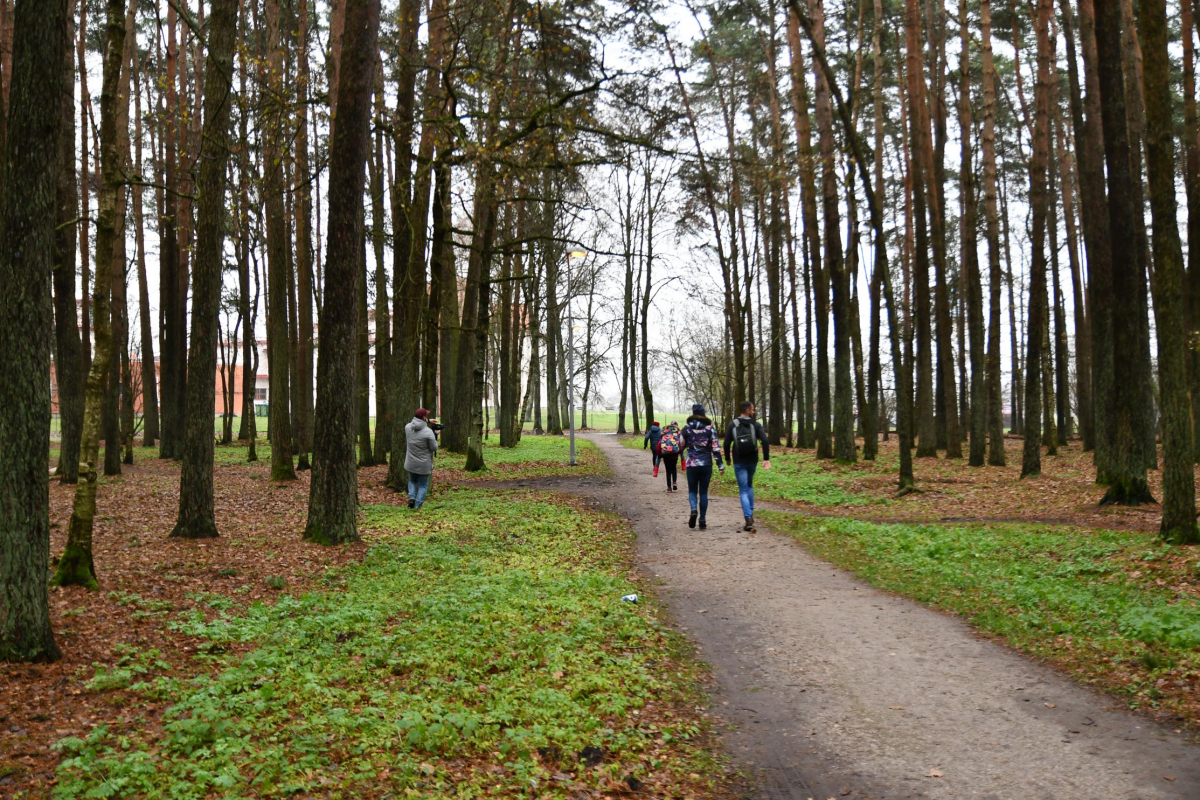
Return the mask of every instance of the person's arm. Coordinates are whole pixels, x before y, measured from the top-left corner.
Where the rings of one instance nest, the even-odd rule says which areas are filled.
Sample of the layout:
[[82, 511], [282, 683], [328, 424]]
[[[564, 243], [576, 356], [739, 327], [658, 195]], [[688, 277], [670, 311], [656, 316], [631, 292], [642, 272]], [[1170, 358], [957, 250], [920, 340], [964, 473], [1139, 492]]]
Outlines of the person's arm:
[[711, 438], [713, 454], [718, 467], [718, 470], [723, 473], [724, 469], [724, 462], [722, 461], [720, 444], [717, 431], [713, 428], [711, 431]]
[[756, 434], [762, 442], [763, 461], [765, 468], [769, 469], [769, 438], [766, 434], [764, 429], [761, 424], [756, 422]]
[[644, 441], [643, 450], [647, 449], [649, 443], [650, 437], [650, 431], [648, 428], [644, 437]]
[[723, 446], [725, 460], [730, 462], [730, 453], [733, 437], [734, 423], [730, 422], [726, 430]]
[[429, 436], [431, 457], [436, 455], [439, 448], [439, 444], [436, 436], [433, 432], [432, 429], [428, 429], [431, 435]]

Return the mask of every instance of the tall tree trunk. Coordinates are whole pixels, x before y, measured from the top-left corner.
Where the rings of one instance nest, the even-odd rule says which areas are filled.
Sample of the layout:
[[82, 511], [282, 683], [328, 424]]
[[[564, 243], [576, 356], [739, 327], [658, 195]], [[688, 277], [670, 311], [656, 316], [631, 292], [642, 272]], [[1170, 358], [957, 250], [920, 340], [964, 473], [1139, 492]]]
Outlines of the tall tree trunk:
[[[1073, 21], [1070, 4], [1067, 0], [1060, 0], [1063, 36], [1066, 44], [1068, 75], [1069, 103], [1075, 142], [1074, 155], [1079, 191], [1082, 238], [1090, 272], [1097, 248], [1096, 237], [1097, 215], [1103, 216], [1103, 211], [1095, 208], [1097, 201], [1103, 199], [1103, 177], [1091, 174], [1091, 164], [1100, 162], [1099, 147], [1092, 134], [1090, 121], [1085, 123]], [[1071, 259], [1076, 353], [1076, 391], [1080, 433], [1084, 451], [1095, 450], [1095, 439], [1092, 376], [1091, 302], [1086, 297], [1088, 290], [1082, 275], [1077, 235], [1071, 232], [1074, 225], [1074, 211], [1067, 211], [1068, 236], [1073, 243], [1069, 254]], [[1060, 112], [1055, 104], [1060, 151], [1064, 154], [1063, 165], [1064, 206], [1073, 206], [1070, 182], [1070, 163], [1066, 155], [1070, 152], [1063, 133]], [[1099, 199], [1091, 196], [1097, 190], [1101, 193]]]
[[[80, 87], [80, 168], [79, 172], [80, 210], [78, 227], [81, 286], [80, 303], [81, 362], [85, 370], [89, 369], [92, 358], [91, 329], [91, 271], [89, 263], [89, 242], [90, 224], [82, 224], [82, 220], [90, 220], [90, 194], [93, 181], [89, 163], [90, 146], [89, 141], [91, 128], [89, 124], [92, 102], [88, 87], [86, 62], [87, 18], [87, 2], [81, 2], [79, 27], [77, 32], [76, 49], [77, 71]], [[86, 373], [81, 378], [80, 388], [81, 404], [86, 385]], [[174, 21], [174, 10], [169, 10], [168, 20]], [[79, 423], [82, 427], [82, 410]]]
[[1193, 436], [1186, 373], [1187, 344], [1184, 334], [1184, 267], [1178, 226], [1175, 185], [1173, 101], [1171, 96], [1167, 14], [1165, 0], [1139, 0], [1139, 19], [1144, 47], [1144, 70], [1147, 164], [1153, 225], [1154, 283], [1163, 449], [1163, 510], [1159, 536], [1172, 543], [1196, 544], [1200, 539], [1196, 518]]
[[358, 467], [375, 466], [372, 444], [370, 418], [370, 339], [368, 325], [368, 307], [366, 259], [365, 213], [361, 206], [358, 212], [360, 218], [357, 227], [359, 234], [358, 254], [360, 278], [357, 283], [356, 340], [356, 354], [354, 374], [355, 390], [354, 419], [358, 442]]
[[[418, 408], [420, 400], [419, 368], [422, 312], [426, 282], [425, 250], [431, 176], [429, 160], [433, 144], [432, 126], [422, 126], [416, 173], [414, 177], [412, 143], [414, 134], [415, 80], [419, 61], [417, 45], [421, 6], [420, 0], [404, 0], [400, 7], [399, 33], [400, 57], [397, 80], [397, 102], [394, 127], [395, 177], [392, 184], [394, 333], [391, 370], [392, 458], [389, 465], [388, 484], [396, 491], [406, 491], [407, 475], [403, 465], [406, 448], [405, 426], [408, 415]], [[440, 36], [432, 22], [430, 59], [439, 58]], [[426, 85], [424, 104], [432, 109], [438, 85], [435, 81]]]
[[1032, 256], [1027, 330], [1024, 445], [1021, 477], [1036, 476], [1041, 472], [1041, 427], [1042, 370], [1044, 311], [1046, 307], [1046, 233], [1048, 210], [1047, 179], [1050, 132], [1050, 112], [1051, 92], [1049, 66], [1052, 51], [1049, 32], [1051, 0], [1038, 0], [1035, 29], [1037, 42], [1037, 82], [1035, 90], [1035, 112], [1033, 150], [1030, 165], [1031, 176], [1030, 203], [1032, 218]]
[[309, 4], [301, 1], [298, 5], [297, 30], [297, 113], [295, 147], [296, 188], [294, 204], [295, 272], [297, 302], [296, 315], [298, 340], [295, 345], [297, 371], [293, 379], [296, 389], [294, 393], [298, 401], [292, 413], [296, 429], [293, 433], [297, 449], [297, 469], [309, 469], [313, 435], [314, 374], [313, 275], [314, 248], [311, 236], [311, 223], [313, 215], [309, 159], [309, 126], [308, 107], [310, 98], [309, 37]]
[[[652, 296], [652, 277], [654, 254], [654, 221], [658, 203], [651, 190], [653, 173], [649, 164], [644, 171], [646, 224], [645, 225], [645, 246], [643, 259], [644, 269], [644, 287], [641, 298], [640, 317], [640, 357], [641, 377], [646, 429], [649, 430], [654, 419], [654, 405], [649, 368], [649, 332], [648, 327], [649, 313]], [[586, 391], [583, 398], [586, 402]]]
[[186, 276], [181, 274], [178, 241], [179, 192], [177, 163], [180, 122], [176, 84], [178, 68], [177, 21], [175, 6], [167, 4], [167, 42], [163, 83], [166, 94], [164, 128], [164, 213], [159, 225], [160, 285], [160, 303], [162, 310], [161, 389], [160, 400], [161, 420], [160, 457], [166, 459], [180, 459], [183, 447], [183, 396], [186, 367]]
[[[113, 358], [113, 346], [109, 302], [113, 260], [117, 235], [117, 199], [121, 178], [120, 173], [117, 122], [125, 32], [125, 0], [107, 0], [99, 137], [101, 146], [101, 182], [98, 204], [94, 306], [95, 349], [88, 376], [81, 446], [80, 467], [66, 547], [51, 582], [58, 586], [75, 585], [97, 588], [92, 552], [92, 535], [96, 504], [98, 452], [106, 385]], [[36, 397], [38, 390], [31, 390], [27, 396]], [[52, 86], [57, 78], [48, 78], [48, 84]], [[48, 207], [41, 212], [51, 218]], [[33, 198], [24, 198], [27, 203], [33, 203]]]
[[978, 256], [977, 231], [977, 211], [973, 156], [970, 132], [973, 128], [971, 100], [970, 59], [970, 42], [966, 0], [960, 0], [959, 22], [961, 34], [960, 45], [960, 63], [959, 128], [963, 133], [961, 140], [960, 184], [962, 269], [965, 273], [966, 298], [970, 361], [970, 403], [969, 466], [982, 467], [985, 462], [987, 419], [985, 393], [984, 332], [982, 288]]
[[[1121, 51], [1121, 14], [1118, 0], [1098, 0], [1095, 4], [1095, 37], [1109, 203], [1109, 229], [1119, 232], [1140, 213], [1135, 198]], [[1133, 505], [1151, 500], [1146, 474], [1146, 464], [1139, 447], [1138, 405], [1142, 400], [1141, 391], [1132, 380], [1123, 379], [1112, 382], [1110, 410], [1104, 414], [1112, 449], [1108, 489], [1101, 502]], [[1112, 376], [1133, 376], [1140, 356], [1138, 337], [1129, 333], [1139, 330], [1138, 304], [1128, 300], [1137, 296], [1138, 284], [1144, 278], [1135, 237], [1113, 235], [1111, 239], [1112, 264], [1110, 294], [1106, 304], [1112, 312]], [[1093, 292], [1102, 291], [1098, 284]]]
[[[188, 369], [192, 376], [205, 376], [215, 373], [223, 263], [225, 202], [229, 146], [229, 124], [233, 95], [232, 67], [238, 20], [237, 0], [212, 0], [209, 15], [203, 129], [198, 179], [198, 208], [196, 232], [196, 251], [193, 274], [193, 314]], [[214, 444], [212, 426], [215, 408], [213, 380], [195, 379], [188, 382], [185, 415], [185, 436], [179, 495], [179, 517], [170, 536], [191, 539], [217, 537], [214, 513], [213, 476]]]
[[370, 118], [373, 71], [376, 63], [380, 7], [379, 0], [345, 0], [345, 31], [339, 75], [338, 101], [334, 112], [338, 121], [330, 147], [329, 214], [326, 286], [322, 313], [317, 372], [317, 394], [314, 421], [314, 456], [305, 539], [324, 544], [338, 544], [357, 540], [357, 475], [354, 457], [353, 399], [354, 369], [352, 356], [355, 346], [358, 282], [364, 279], [358, 254], [361, 250], [363, 169], [370, 150]]
[[272, 454], [271, 481], [292, 480], [296, 478], [292, 457], [293, 437], [291, 427], [290, 399], [291, 391], [288, 303], [288, 273], [284, 197], [285, 186], [283, 165], [284, 109], [278, 93], [268, 88], [283, 80], [283, 59], [282, 20], [279, 0], [265, 0], [267, 55], [263, 67], [260, 102], [264, 108], [263, 131], [263, 190], [266, 215], [268, 292], [267, 315], [267, 337], [269, 381], [269, 417], [268, 426]]
[[[159, 436], [157, 375], [149, 298], [149, 290], [146, 260], [143, 185], [137, 184], [132, 187], [135, 222], [139, 300], [140, 344], [141, 365], [140, 371], [143, 417], [143, 431], [142, 444], [145, 448], [154, 446]], [[135, 175], [143, 175], [143, 149], [140, 76], [142, 71], [135, 67], [133, 74], [134, 81], [136, 158], [135, 163]]]
[[374, 158], [370, 163], [370, 192], [372, 200], [372, 230], [371, 235], [376, 269], [374, 278], [375, 290], [375, 379], [376, 419], [374, 460], [378, 464], [386, 463], [391, 438], [392, 410], [389, 403], [391, 380], [390, 375], [392, 339], [390, 313], [388, 302], [387, 272], [384, 257], [384, 226], [385, 222], [384, 173], [385, 169], [383, 136], [384, 110], [383, 64], [376, 64], [376, 99], [377, 123], [375, 127], [375, 147]]
[[[64, 94], [72, 94], [63, 72], [71, 28], [67, 1], [19, 4], [14, 21], [14, 79], [11, 84], [11, 107], [4, 153], [5, 189], [0, 198], [0, 285], [25, 287], [25, 292], [0, 291], [0, 389], [7, 400], [0, 415], [0, 439], [6, 447], [0, 466], [4, 479], [0, 485], [0, 622], [0, 661], [51, 662], [61, 657], [51, 629], [46, 570], [49, 559], [49, 461], [46, 443], [50, 422], [51, 276], [55, 254], [56, 183], [61, 161]], [[94, 491], [94, 471], [85, 471]]]
[[[826, 294], [832, 287], [834, 336], [834, 395], [833, 399], [834, 433], [833, 457], [848, 462], [856, 461], [854, 429], [849, 322], [850, 285], [849, 271], [843, 262], [837, 174], [834, 152], [833, 116], [829, 85], [823, 72], [818, 71], [815, 100], [822, 171], [823, 216], [825, 225], [824, 251], [825, 257], [824, 281]], [[813, 22], [814, 47], [824, 48], [824, 12], [820, 0], [810, 3]], [[820, 385], [822, 363], [828, 346], [823, 343], [821, 320], [827, 319], [825, 309], [828, 296], [822, 297], [822, 290], [818, 287], [818, 302], [823, 308], [818, 319], [818, 381]], [[818, 438], [823, 424], [828, 425], [828, 407], [823, 415], [819, 409], [828, 387], [826, 382], [826, 389], [818, 388]], [[823, 456], [818, 445], [818, 458]]]
[[[1181, 31], [1183, 50], [1183, 65], [1184, 144], [1185, 158], [1184, 180], [1187, 202], [1187, 240], [1189, 244], [1184, 287], [1186, 301], [1186, 337], [1189, 342], [1197, 341], [1200, 336], [1200, 247], [1195, 245], [1200, 242], [1200, 115], [1197, 108], [1195, 66], [1195, 18], [1192, 3], [1185, 0], [1181, 5]], [[1193, 460], [1200, 464], [1200, 391], [1200, 348], [1189, 347], [1187, 352], [1189, 389], [1191, 396], [1194, 441], [1193, 448]]]
[[[128, 260], [126, 246], [130, 190], [123, 184], [119, 190], [117, 222], [118, 227], [117, 250], [114, 256], [114, 267], [118, 272], [113, 281], [113, 310], [114, 336], [118, 357], [114, 361], [110, 386], [110, 401], [112, 412], [112, 426], [111, 447], [106, 446], [106, 475], [120, 474], [122, 463], [133, 464], [133, 430], [135, 422], [130, 356], [130, 339], [128, 301]], [[136, 48], [136, 16], [137, 0], [129, 3], [125, 19], [126, 30], [120, 81], [117, 127], [120, 132], [118, 142], [121, 176], [129, 175], [132, 166], [129, 131], [129, 108], [134, 56]]]
[[[239, 313], [244, 322], [242, 389], [243, 397], [239, 438], [248, 442], [247, 461], [257, 461], [256, 443], [257, 437], [257, 426], [255, 401], [258, 363], [257, 326], [258, 299], [256, 295], [252, 304], [250, 296], [250, 254], [251, 246], [249, 191], [249, 147], [247, 114], [239, 114], [239, 151], [237, 164], [239, 177], [238, 232]], [[240, 95], [249, 98], [246, 59], [238, 59]], [[244, 32], [246, 29], [245, 0], [241, 0], [239, 10], [239, 24]], [[255, 269], [255, 282], [257, 287], [257, 269]]]
[[[76, 304], [76, 226], [87, 227], [79, 221], [78, 202], [74, 155], [74, 62], [70, 48], [66, 48], [60, 81], [60, 108], [63, 117], [58, 126], [59, 142], [56, 188], [56, 208], [53, 279], [54, 297], [55, 355], [54, 364], [60, 423], [60, 455], [56, 473], [63, 484], [73, 484], [78, 480], [80, 440], [84, 400], [84, 378], [87, 365], [83, 363], [78, 311]], [[68, 24], [74, 11], [67, 11]]]
[[922, 65], [921, 22], [917, 0], [905, 0], [907, 80], [910, 125], [914, 159], [912, 174], [915, 233], [914, 271], [913, 278], [916, 303], [917, 373], [917, 457], [937, 457], [937, 432], [934, 411], [933, 337], [929, 292], [929, 243], [926, 225], [927, 207], [926, 180], [932, 170], [925, 160], [933, 151], [924, 144], [929, 137], [928, 121]]
[[805, 270], [805, 296], [808, 301], [806, 324], [805, 390], [802, 404], [801, 425], [804, 430], [803, 445], [808, 446], [812, 441], [808, 435], [813, 427], [814, 406], [812, 356], [813, 339], [810, 320], [813, 298], [809, 291], [809, 274], [816, 275], [821, 272], [821, 253], [820, 230], [817, 220], [816, 168], [811, 139], [811, 129], [806, 72], [801, 44], [798, 12], [794, 6], [788, 16], [788, 40], [791, 62], [792, 103], [799, 164], [801, 205], [801, 220], [804, 238]]
[[[451, 276], [456, 275], [453, 266], [453, 253], [449, 230], [451, 223], [450, 192], [451, 167], [442, 159], [440, 150], [434, 166], [434, 194], [431, 215], [432, 227], [430, 265], [430, 285], [427, 304], [425, 336], [422, 346], [422, 400], [426, 409], [436, 415], [443, 407], [442, 400], [449, 388], [443, 384], [439, 386], [439, 359], [441, 352], [451, 344], [441, 335], [440, 312], [443, 291], [456, 293], [456, 283], [443, 289], [443, 277], [448, 271]], [[444, 265], [447, 258], [451, 259], [449, 271]]]
[[[864, 423], [864, 460], [875, 461], [878, 449], [877, 427], [881, 416], [881, 384], [882, 374], [879, 337], [881, 284], [880, 265], [886, 262], [886, 239], [876, 241], [873, 236], [874, 262], [870, 285], [870, 317], [868, 369], [867, 407]], [[884, 68], [882, 50], [882, 34], [884, 23], [882, 0], [874, 0], [873, 7], [874, 12], [872, 38], [874, 137], [873, 170], [874, 184], [878, 192], [875, 198], [878, 207], [869, 210], [869, 217], [882, 216], [882, 208], [884, 187], [883, 174], [884, 119], [883, 114], [884, 94]], [[887, 435], [886, 416], [884, 422], [884, 435]]]

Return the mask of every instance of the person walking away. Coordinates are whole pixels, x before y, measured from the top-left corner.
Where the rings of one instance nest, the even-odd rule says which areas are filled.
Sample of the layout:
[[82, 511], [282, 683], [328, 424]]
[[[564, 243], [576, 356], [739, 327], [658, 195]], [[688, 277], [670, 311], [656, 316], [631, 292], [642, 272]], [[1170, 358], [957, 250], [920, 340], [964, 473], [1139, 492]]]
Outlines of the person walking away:
[[745, 522], [743, 530], [752, 533], [756, 531], [754, 520], [754, 497], [753, 482], [758, 463], [758, 450], [761, 442], [764, 469], [769, 469], [769, 441], [761, 425], [755, 418], [755, 405], [749, 401], [742, 401], [739, 406], [739, 416], [730, 422], [724, 438], [724, 456], [732, 464], [739, 490], [739, 494]]
[[659, 445], [659, 450], [662, 467], [664, 466], [668, 492], [678, 491], [677, 482], [677, 463], [682, 450], [682, 435], [677, 421], [673, 421], [663, 430]]
[[435, 434], [428, 423], [429, 412], [422, 407], [415, 411], [414, 418], [405, 426], [406, 440], [406, 451], [404, 467], [408, 474], [408, 508], [420, 509], [425, 501], [430, 485], [435, 455], [438, 449], [438, 442]]
[[653, 476], [658, 477], [660, 457], [660, 452], [659, 447], [662, 434], [662, 429], [658, 421], [653, 421], [651, 425], [647, 430], [644, 439], [644, 451], [648, 445], [652, 452]]
[[689, 528], [695, 528], [698, 520], [700, 530], [706, 530], [706, 515], [708, 504], [708, 491], [715, 462], [720, 472], [724, 473], [719, 437], [702, 404], [697, 403], [692, 406], [692, 415], [687, 418], [683, 431], [684, 463], [687, 478], [690, 509]]

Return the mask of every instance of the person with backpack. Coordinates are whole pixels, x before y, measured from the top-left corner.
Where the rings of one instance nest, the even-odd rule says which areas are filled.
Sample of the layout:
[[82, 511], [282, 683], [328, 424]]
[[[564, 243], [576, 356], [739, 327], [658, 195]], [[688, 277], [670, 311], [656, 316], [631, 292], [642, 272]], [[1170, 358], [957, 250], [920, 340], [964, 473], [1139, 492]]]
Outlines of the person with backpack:
[[729, 423], [724, 440], [724, 457], [732, 463], [739, 490], [739, 494], [745, 522], [743, 530], [752, 533], [756, 530], [753, 519], [754, 509], [753, 479], [758, 465], [758, 449], [761, 442], [764, 469], [769, 469], [769, 441], [761, 425], [755, 418], [755, 405], [750, 401], [742, 401], [739, 406], [740, 415]]
[[658, 421], [653, 421], [647, 430], [644, 439], [644, 451], [648, 445], [652, 452], [653, 476], [657, 478], [659, 470], [660, 455], [659, 446], [662, 434], [662, 429]]
[[724, 471], [719, 437], [702, 404], [697, 403], [692, 406], [692, 415], [686, 420], [683, 432], [683, 443], [684, 465], [687, 478], [690, 509], [689, 528], [695, 528], [698, 520], [700, 530], [706, 530], [706, 514], [708, 506], [708, 491], [712, 476], [714, 461], [722, 475]]
[[663, 430], [659, 444], [659, 451], [662, 464], [665, 468], [665, 474], [668, 492], [678, 491], [677, 480], [677, 463], [682, 450], [682, 435], [677, 422], [673, 421]]

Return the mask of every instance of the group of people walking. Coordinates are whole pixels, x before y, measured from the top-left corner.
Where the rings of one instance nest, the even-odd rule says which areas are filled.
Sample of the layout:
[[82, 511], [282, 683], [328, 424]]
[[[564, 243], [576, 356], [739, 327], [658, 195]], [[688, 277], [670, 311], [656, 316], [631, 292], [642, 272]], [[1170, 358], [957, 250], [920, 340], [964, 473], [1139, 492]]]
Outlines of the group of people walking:
[[743, 531], [755, 533], [753, 480], [758, 466], [760, 444], [764, 469], [770, 469], [768, 439], [761, 425], [755, 418], [755, 408], [753, 402], [743, 401], [739, 407], [739, 414], [726, 428], [723, 442], [702, 404], [696, 403], [682, 428], [673, 420], [665, 428], [655, 420], [645, 433], [643, 449], [651, 448], [653, 459], [653, 473], [656, 478], [662, 466], [665, 472], [668, 492], [677, 492], [677, 463], [682, 458], [686, 479], [690, 509], [688, 520], [689, 528], [707, 529], [706, 517], [709, 504], [708, 494], [714, 467], [723, 475], [726, 463], [731, 463], [737, 480], [744, 519]]

